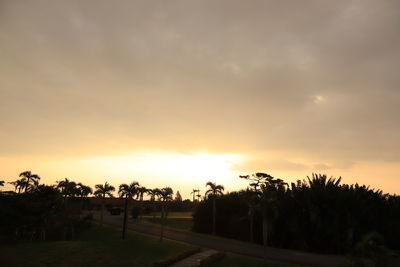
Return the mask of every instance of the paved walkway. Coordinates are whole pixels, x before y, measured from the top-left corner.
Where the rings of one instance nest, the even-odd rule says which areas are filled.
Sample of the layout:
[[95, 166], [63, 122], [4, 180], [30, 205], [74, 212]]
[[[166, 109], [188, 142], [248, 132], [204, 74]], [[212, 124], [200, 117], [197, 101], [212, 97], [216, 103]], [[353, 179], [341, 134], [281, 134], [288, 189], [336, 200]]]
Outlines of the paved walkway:
[[182, 260], [171, 265], [169, 266], [172, 267], [196, 267], [200, 266], [200, 261], [218, 252], [214, 250], [206, 250], [190, 256]]
[[[334, 267], [346, 265], [348, 262], [345, 257], [341, 256], [316, 254], [262, 246], [228, 239], [204, 235], [193, 234], [169, 229], [164, 229], [164, 237], [168, 239], [184, 242], [201, 247], [221, 251], [233, 253], [248, 256], [302, 265], [320, 267]], [[127, 229], [147, 234], [159, 236], [160, 232], [160, 228], [155, 226], [129, 223]], [[112, 216], [104, 214], [104, 223], [115, 226], [120, 227], [122, 226], [122, 216]], [[96, 217], [98, 219], [98, 213]]]

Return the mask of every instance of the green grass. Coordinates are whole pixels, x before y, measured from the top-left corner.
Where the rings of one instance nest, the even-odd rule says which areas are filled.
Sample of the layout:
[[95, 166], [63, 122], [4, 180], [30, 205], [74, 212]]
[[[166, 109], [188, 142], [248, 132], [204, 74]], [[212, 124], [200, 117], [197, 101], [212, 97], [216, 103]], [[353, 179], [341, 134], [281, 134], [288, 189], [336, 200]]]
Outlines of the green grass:
[[[168, 216], [169, 218], [174, 217], [188, 217], [192, 218], [192, 216], [193, 212], [189, 211], [190, 212], [168, 212]], [[161, 213], [159, 212], [152, 212], [143, 216], [153, 216], [160, 217]]]
[[[165, 228], [170, 228], [176, 230], [187, 231], [191, 231], [193, 224], [193, 220], [191, 219], [180, 218], [176, 218], [170, 217], [172, 218], [167, 218], [165, 226], [167, 227]], [[150, 225], [159, 227], [161, 218], [157, 217], [155, 218], [143, 218], [139, 220], [133, 220], [134, 223], [137, 223]]]
[[160, 242], [157, 237], [153, 237], [137, 233], [129, 232], [127, 236], [126, 240], [121, 240], [121, 230], [110, 227], [102, 227], [95, 224], [93, 227], [81, 235], [78, 241], [58, 241], [23, 243], [18, 243], [0, 247], [1, 266], [72, 266], [76, 267], [83, 266], [150, 266], [155, 262], [175, 257], [180, 254], [196, 248], [190, 245], [178, 242], [167, 240]]
[[260, 259], [237, 255], [228, 253], [223, 259], [213, 264], [212, 263], [212, 267], [240, 267], [244, 266], [249, 267], [306, 267], [303, 265], [299, 265], [284, 263], [277, 262], [268, 260], [264, 260]]

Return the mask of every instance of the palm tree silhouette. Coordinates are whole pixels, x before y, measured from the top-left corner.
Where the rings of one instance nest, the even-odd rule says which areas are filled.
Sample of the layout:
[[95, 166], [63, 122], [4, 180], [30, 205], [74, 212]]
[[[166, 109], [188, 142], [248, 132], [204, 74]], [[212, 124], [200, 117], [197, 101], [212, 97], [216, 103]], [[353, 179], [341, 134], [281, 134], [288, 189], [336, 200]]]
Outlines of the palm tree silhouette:
[[[32, 174], [31, 171], [24, 171], [26, 172], [21, 172], [18, 176], [26, 179], [25, 188], [24, 186], [25, 191], [23, 192], [28, 192], [26, 191], [31, 190], [36, 186], [37, 186], [40, 179], [40, 177], [36, 174]], [[32, 180], [33, 184], [31, 186], [31, 182]]]
[[[281, 179], [276, 179], [268, 174], [260, 173], [255, 174], [262, 178], [262, 183], [260, 184], [261, 192], [261, 201], [263, 224], [263, 242], [264, 246], [268, 246], [268, 224], [272, 219], [276, 219], [277, 215], [278, 207], [277, 209], [278, 203], [278, 195], [283, 194], [286, 190], [287, 183], [286, 183]], [[267, 216], [268, 210], [273, 214], [272, 218]]]
[[150, 201], [155, 201], [155, 200], [158, 195], [159, 189], [157, 188], [153, 189], [148, 189], [146, 193], [150, 196]]
[[172, 188], [168, 187], [164, 187], [166, 188], [163, 188], [158, 192], [160, 199], [162, 203], [161, 222], [160, 241], [164, 240], [163, 239], [164, 229], [164, 225], [167, 218], [166, 203], [168, 201], [172, 200], [173, 198], [173, 192]]
[[89, 186], [83, 185], [82, 183], [78, 183], [77, 185], [78, 190], [78, 194], [80, 198], [86, 197], [91, 194], [93, 193], [93, 191], [91, 187]]
[[197, 198], [197, 201], [200, 202], [201, 198], [200, 190], [198, 188], [197, 191], [197, 196], [196, 194]]
[[120, 198], [125, 197], [125, 202], [124, 215], [123, 224], [122, 239], [125, 239], [126, 228], [127, 222], [128, 204], [128, 200], [140, 194], [139, 187], [139, 183], [135, 181], [129, 184], [121, 184], [119, 187], [119, 191], [118, 191]]
[[206, 186], [208, 186], [211, 188], [207, 190], [205, 194], [206, 197], [209, 196], [212, 198], [213, 204], [213, 223], [212, 234], [215, 235], [216, 233], [216, 198], [218, 195], [222, 195], [224, 190], [224, 186], [222, 185], [218, 185], [209, 181], [209, 182], [206, 183]]
[[75, 195], [79, 195], [79, 188], [77, 188], [77, 184], [75, 182], [71, 181], [67, 178], [63, 179], [65, 180], [59, 181], [58, 180], [57, 185], [56, 187], [62, 192], [60, 192], [61, 194], [64, 198], [65, 201], [67, 197], [74, 197]]
[[146, 187], [142, 186], [137, 188], [138, 193], [137, 196], [141, 202], [142, 200], [143, 202], [143, 198], [144, 194], [148, 192], [148, 189]]
[[154, 212], [153, 215], [154, 220], [156, 216], [155, 210], [156, 211], [157, 206], [155, 201], [157, 196], [158, 197], [159, 197], [160, 191], [160, 189], [156, 188], [152, 189], [148, 189], [147, 194], [150, 195], [150, 201], [152, 201], [153, 205], [153, 210]]
[[100, 220], [102, 226], [103, 224], [103, 220], [104, 204], [106, 196], [112, 197], [113, 196], [111, 192], [115, 191], [115, 187], [109, 184], [108, 183], [106, 181], [104, 185], [100, 184], [95, 185], [96, 190], [94, 193], [94, 194], [102, 199], [102, 204], [101, 209]]
[[197, 189], [193, 189], [191, 193], [189, 194], [193, 195], [193, 202], [195, 202], [196, 193], [199, 191]]
[[93, 193], [92, 187], [84, 185], [82, 183], [78, 183], [77, 186], [77, 194], [80, 198], [80, 214], [83, 208], [83, 199], [88, 196], [88, 195]]
[[64, 180], [60, 181], [57, 182], [56, 188], [59, 189], [61, 194], [63, 198], [64, 206], [64, 213], [67, 224], [64, 229], [64, 236], [66, 239], [68, 231], [70, 233], [71, 239], [74, 239], [75, 233], [75, 227], [73, 221], [73, 209], [70, 209], [69, 200], [69, 198], [74, 197], [79, 193], [77, 187], [76, 183], [66, 178]]
[[245, 192], [244, 196], [248, 205], [249, 228], [249, 230], [250, 242], [254, 242], [254, 219], [256, 212], [259, 207], [260, 197], [260, 193], [256, 188], [252, 189], [248, 188]]
[[27, 180], [24, 178], [22, 178], [15, 181], [11, 182], [8, 182], [13, 185], [14, 185], [15, 189], [16, 193], [18, 189], [18, 193], [20, 193], [22, 189], [23, 190], [27, 185]]

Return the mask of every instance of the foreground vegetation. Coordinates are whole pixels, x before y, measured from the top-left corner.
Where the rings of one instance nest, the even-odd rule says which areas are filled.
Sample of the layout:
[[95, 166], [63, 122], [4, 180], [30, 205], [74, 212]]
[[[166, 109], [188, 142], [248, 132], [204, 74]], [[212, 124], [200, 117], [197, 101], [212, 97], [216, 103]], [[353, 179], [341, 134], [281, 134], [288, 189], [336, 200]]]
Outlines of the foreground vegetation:
[[343, 254], [369, 258], [376, 262], [382, 262], [391, 253], [389, 249], [400, 250], [400, 196], [383, 194], [382, 191], [371, 189], [365, 186], [340, 184], [340, 179], [328, 178], [324, 175], [314, 175], [306, 180], [297, 182], [290, 185], [265, 173], [257, 173], [249, 176], [241, 176], [249, 181], [249, 188], [238, 192], [232, 192], [228, 194], [212, 194], [199, 204], [194, 214], [194, 230], [203, 233], [212, 233], [216, 231], [216, 235], [277, 247], [321, 253]]
[[137, 233], [128, 232], [125, 240], [121, 240], [121, 230], [110, 227], [95, 225], [84, 232], [74, 241], [31, 242], [23, 242], [5, 245], [0, 246], [0, 250], [2, 266], [105, 266], [151, 266], [153, 263], [174, 258], [183, 253], [193, 250], [195, 247], [190, 245], [168, 240], [161, 242], [157, 238]]
[[[122, 239], [126, 237], [127, 223], [130, 215], [137, 222], [160, 225], [160, 240], [162, 240], [164, 227], [209, 234], [276, 247], [321, 253], [349, 255], [354, 258], [367, 258], [381, 266], [392, 260], [393, 251], [400, 250], [400, 196], [390, 195], [366, 186], [341, 184], [341, 179], [329, 178], [325, 175], [314, 175], [306, 180], [288, 184], [283, 180], [275, 178], [265, 173], [257, 173], [240, 177], [249, 181], [249, 187], [244, 190], [224, 194], [224, 186], [209, 182], [206, 185], [208, 189], [202, 199], [199, 189], [192, 189], [193, 201], [183, 200], [178, 191], [175, 198], [171, 187], [148, 189], [134, 181], [129, 184], [121, 184], [118, 188], [120, 202], [110, 201], [116, 188], [109, 183], [97, 184], [94, 191], [88, 186], [65, 179], [54, 185], [39, 184], [40, 176], [27, 171], [20, 174], [20, 179], [10, 183], [15, 186], [15, 192], [0, 192], [0, 244], [15, 241], [75, 240], [88, 226], [91, 217], [83, 217], [81, 210], [95, 208], [100, 210], [100, 221], [102, 225], [104, 212], [124, 211]], [[97, 207], [91, 206], [88, 197], [92, 194], [98, 198]], [[145, 193], [149, 196], [150, 200], [144, 200]], [[187, 217], [193, 212], [193, 220]], [[176, 216], [169, 221], [167, 216]], [[0, 180], [0, 186], [4, 186], [4, 182]], [[65, 243], [66, 249], [73, 244], [69, 245]], [[46, 247], [46, 243], [38, 246]]]

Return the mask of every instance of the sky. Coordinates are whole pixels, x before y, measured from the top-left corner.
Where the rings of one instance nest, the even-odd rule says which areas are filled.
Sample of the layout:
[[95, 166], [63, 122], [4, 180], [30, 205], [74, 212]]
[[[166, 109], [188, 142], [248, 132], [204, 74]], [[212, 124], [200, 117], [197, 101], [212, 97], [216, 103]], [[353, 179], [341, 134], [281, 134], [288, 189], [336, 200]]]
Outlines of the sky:
[[208, 181], [224, 184], [228, 192], [247, 186], [237, 175], [263, 171], [289, 182], [305, 178], [313, 172], [343, 178], [343, 182], [365, 184], [389, 193], [400, 194], [400, 29], [400, 2], [367, 0], [242, 1], [236, 0], [107, 1], [97, 0], [39, 1], [0, 0], [0, 179], [9, 182], [17, 179], [20, 172], [29, 170], [40, 175], [43, 183], [52, 184], [65, 178], [93, 185], [107, 181], [115, 186], [135, 180], [148, 187], [170, 186], [189, 199], [191, 189], [198, 188], [204, 192], [204, 184]]

